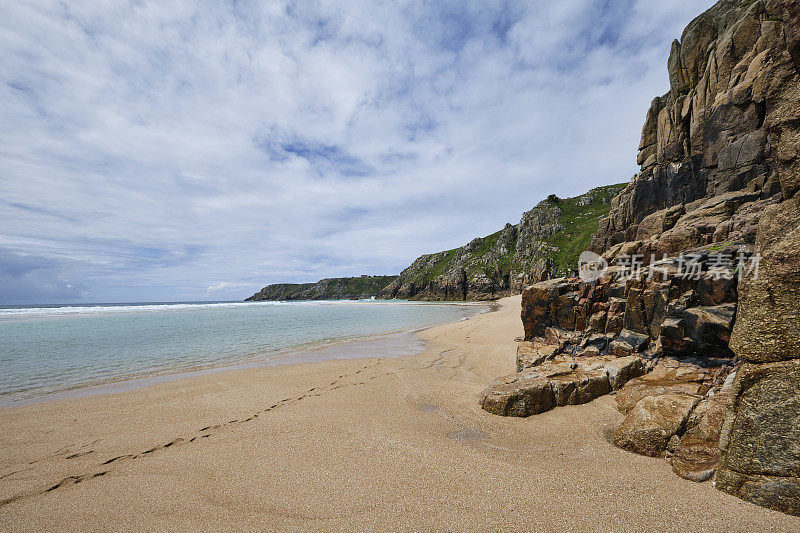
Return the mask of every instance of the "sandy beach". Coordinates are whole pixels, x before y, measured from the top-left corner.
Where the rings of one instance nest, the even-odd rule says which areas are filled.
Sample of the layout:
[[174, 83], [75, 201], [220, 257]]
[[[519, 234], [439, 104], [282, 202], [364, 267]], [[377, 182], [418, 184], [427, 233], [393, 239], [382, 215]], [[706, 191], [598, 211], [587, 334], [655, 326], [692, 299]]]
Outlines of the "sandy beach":
[[606, 439], [621, 419], [611, 395], [584, 405], [563, 407], [525, 419], [497, 417], [480, 410], [476, 396], [492, 379], [514, 371], [515, 337], [523, 333], [519, 317], [520, 297], [502, 299], [497, 311], [420, 332], [429, 345], [422, 355], [397, 358], [340, 360], [219, 372], [107, 395], [72, 398], [0, 410], [0, 530], [64, 530], [494, 530], [711, 531], [800, 531], [800, 519], [759, 507], [715, 490], [710, 483], [698, 484], [675, 477], [666, 461], [635, 455], [613, 447]]

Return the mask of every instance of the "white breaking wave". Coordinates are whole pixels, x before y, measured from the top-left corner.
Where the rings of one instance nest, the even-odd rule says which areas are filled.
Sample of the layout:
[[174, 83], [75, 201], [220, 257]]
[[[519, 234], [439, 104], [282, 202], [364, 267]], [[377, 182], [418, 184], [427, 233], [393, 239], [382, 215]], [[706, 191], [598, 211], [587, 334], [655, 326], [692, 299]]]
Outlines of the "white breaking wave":
[[81, 306], [69, 305], [49, 307], [13, 307], [0, 309], [0, 319], [35, 317], [43, 317], [57, 315], [78, 315], [157, 312], [192, 309], [213, 308], [234, 308], [321, 305], [374, 304], [439, 305], [478, 305], [478, 302], [411, 302], [403, 300], [378, 300], [371, 298], [358, 300], [327, 300], [275, 301], [239, 302], [181, 303], [147, 304], [89, 305]]
[[189, 309], [212, 308], [222, 308], [293, 305], [312, 304], [316, 302], [291, 302], [272, 301], [268, 302], [233, 302], [203, 303], [193, 304], [189, 303], [118, 305], [74, 306], [14, 308], [0, 309], [0, 318], [34, 316], [115, 313], [152, 312]]

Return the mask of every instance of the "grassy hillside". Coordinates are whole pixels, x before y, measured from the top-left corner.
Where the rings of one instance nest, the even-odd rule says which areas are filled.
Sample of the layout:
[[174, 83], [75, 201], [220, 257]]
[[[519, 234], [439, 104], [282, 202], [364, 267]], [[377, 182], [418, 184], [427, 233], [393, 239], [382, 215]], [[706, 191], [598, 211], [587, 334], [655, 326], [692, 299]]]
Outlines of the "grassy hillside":
[[441, 252], [421, 256], [402, 272], [400, 276], [383, 291], [382, 296], [418, 299], [450, 300], [491, 298], [518, 291], [526, 284], [575, 270], [580, 252], [589, 248], [591, 235], [597, 231], [599, 219], [609, 213], [611, 200], [626, 184], [617, 184], [593, 189], [582, 195], [572, 198], [560, 199], [553, 195], [524, 214], [518, 225], [507, 224], [505, 228], [488, 236], [475, 239], [465, 246]]
[[[609, 213], [611, 199], [622, 190], [626, 184], [616, 184], [593, 189], [586, 194], [575, 198], [560, 199], [556, 204], [560, 211], [558, 219], [562, 229], [543, 241], [553, 249], [551, 256], [554, 264], [554, 271], [557, 275], [577, 268], [578, 259], [581, 252], [589, 248], [591, 236], [598, 231], [598, 220]], [[585, 205], [586, 197], [591, 197], [592, 201]]]
[[398, 276], [362, 276], [358, 277], [326, 278], [315, 283], [293, 284], [274, 284], [264, 287], [261, 291], [246, 299], [246, 301], [268, 301], [342, 299], [363, 299], [375, 296], [388, 284], [395, 280]]

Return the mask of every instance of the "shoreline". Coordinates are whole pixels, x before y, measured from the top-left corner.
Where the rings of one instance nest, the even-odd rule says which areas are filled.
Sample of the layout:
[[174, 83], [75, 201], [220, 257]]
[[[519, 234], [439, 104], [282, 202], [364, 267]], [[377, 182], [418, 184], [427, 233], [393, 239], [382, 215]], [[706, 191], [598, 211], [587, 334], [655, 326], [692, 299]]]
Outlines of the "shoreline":
[[[416, 334], [430, 328], [422, 328], [404, 332], [393, 332], [358, 339], [291, 348], [272, 354], [266, 360], [255, 357], [248, 361], [234, 362], [223, 362], [206, 366], [169, 370], [159, 373], [146, 373], [130, 377], [110, 378], [105, 381], [68, 388], [8, 401], [0, 397], [0, 411], [7, 409], [63, 400], [102, 395], [111, 395], [161, 384], [226, 372], [275, 367], [286, 365], [298, 365], [335, 360], [371, 358], [392, 358], [418, 355], [424, 352], [426, 346], [415, 346], [415, 341], [420, 341]], [[409, 353], [382, 355], [351, 355], [355, 346], [366, 344], [371, 345], [365, 348], [355, 348], [359, 352], [370, 349], [383, 350], [382, 341], [391, 341], [401, 337], [405, 338]], [[327, 352], [328, 356], [319, 356], [319, 352]]]
[[0, 437], [0, 521], [6, 530], [93, 529], [186, 530], [190, 528], [265, 530], [333, 530], [379, 529], [412, 530], [582, 529], [647, 531], [746, 530], [797, 530], [800, 520], [741, 501], [706, 484], [691, 483], [674, 475], [666, 461], [630, 454], [611, 445], [605, 437], [622, 419], [610, 395], [584, 405], [563, 407], [522, 420], [490, 415], [479, 408], [476, 395], [494, 378], [514, 372], [515, 338], [520, 334], [519, 297], [501, 299], [496, 312], [480, 314], [463, 321], [431, 327], [418, 333], [428, 344], [423, 353], [407, 357], [348, 359], [236, 370], [183, 379], [105, 396], [82, 397], [0, 410], [0, 422], [6, 430]]
[[[133, 372], [75, 386], [59, 388], [46, 392], [37, 392], [21, 396], [17, 393], [0, 395], [0, 410], [8, 409], [46, 402], [89, 396], [113, 394], [183, 379], [236, 370], [323, 361], [330, 359], [355, 359], [376, 357], [368, 352], [371, 346], [382, 357], [418, 356], [426, 347], [420, 344], [417, 333], [436, 326], [455, 322], [447, 322], [442, 324], [408, 330], [396, 330], [377, 334], [331, 341], [316, 341], [286, 348], [270, 353], [246, 356], [241, 360], [227, 360], [209, 364], [201, 364], [154, 371]], [[406, 302], [387, 300], [315, 300], [311, 301], [294, 301], [290, 304], [302, 304], [306, 303], [338, 305], [357, 304], [379, 305], [384, 303], [401, 304]], [[488, 307], [485, 311], [479, 311], [476, 315], [494, 311], [497, 306], [495, 302], [407, 302], [412, 305], [426, 304], [476, 306]], [[235, 303], [254, 304], [275, 302], [203, 302], [210, 305]], [[408, 347], [407, 354], [397, 340], [404, 337]], [[146, 303], [130, 305], [135, 308], [151, 304]], [[371, 343], [370, 347], [362, 348], [363, 343]]]

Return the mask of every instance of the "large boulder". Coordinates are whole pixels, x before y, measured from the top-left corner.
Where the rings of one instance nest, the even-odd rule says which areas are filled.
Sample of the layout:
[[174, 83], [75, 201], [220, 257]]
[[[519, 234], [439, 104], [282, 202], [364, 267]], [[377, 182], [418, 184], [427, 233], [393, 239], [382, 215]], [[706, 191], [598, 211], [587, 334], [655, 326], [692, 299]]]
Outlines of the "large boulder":
[[613, 443], [622, 448], [639, 454], [657, 457], [663, 455], [672, 436], [680, 434], [691, 411], [700, 400], [698, 396], [675, 393], [670, 393], [657, 396], [648, 396], [641, 399], [629, 413], [615, 432], [612, 439]]
[[672, 454], [671, 461], [673, 471], [679, 476], [692, 481], [700, 482], [709, 480], [713, 475], [720, 461], [719, 439], [726, 412], [725, 406], [728, 396], [724, 393], [718, 393], [700, 401], [687, 419], [686, 430]]
[[598, 397], [610, 393], [611, 389], [606, 371], [602, 368], [583, 370], [578, 368], [574, 373], [554, 376], [548, 379], [550, 380], [557, 406], [584, 404]]
[[572, 298], [560, 299], [564, 295], [574, 292], [580, 285], [580, 279], [558, 278], [537, 283], [525, 289], [522, 294], [522, 310], [521, 314], [525, 335], [525, 340], [531, 340], [535, 337], [544, 336], [546, 327], [556, 325], [552, 318], [559, 314], [563, 317], [566, 313], [561, 307], [572, 303]]
[[764, 506], [790, 513], [800, 515], [800, 358], [787, 361], [757, 364], [747, 363], [739, 368], [731, 393], [733, 399], [731, 412], [726, 419], [720, 443], [723, 454], [722, 464], [716, 480], [717, 488]]
[[480, 404], [483, 409], [493, 414], [505, 416], [525, 417], [547, 411], [555, 407], [555, 398], [549, 380], [537, 374], [528, 375], [520, 374], [499, 379], [480, 394]]
[[612, 356], [574, 357], [557, 355], [515, 374], [496, 380], [480, 394], [479, 403], [483, 409], [493, 414], [524, 417], [543, 412], [558, 406], [583, 404], [612, 391], [612, 386], [619, 388], [628, 380], [644, 372], [642, 360], [638, 357], [618, 359]]

